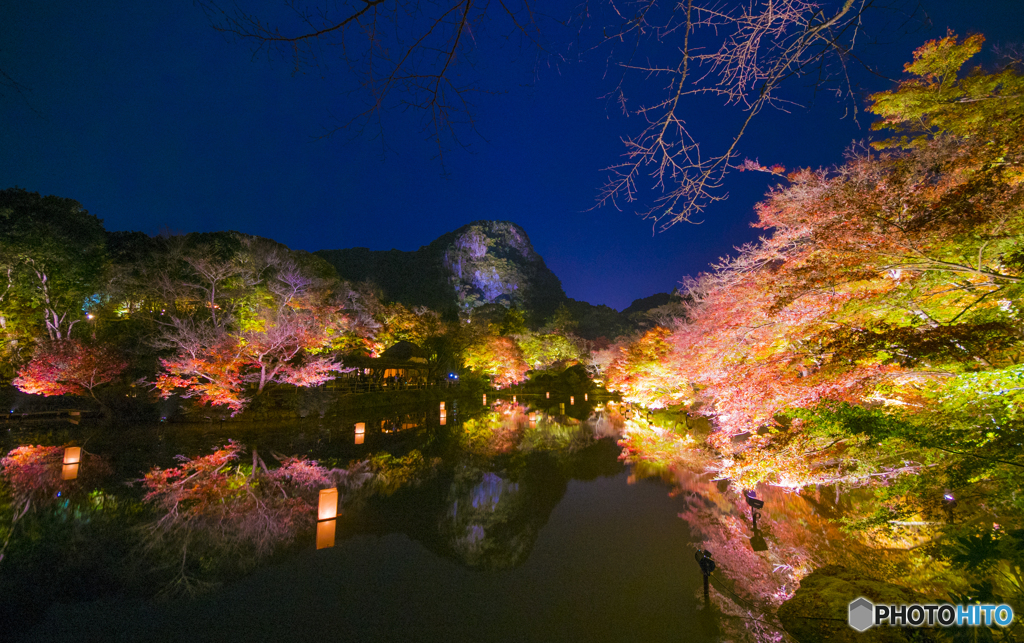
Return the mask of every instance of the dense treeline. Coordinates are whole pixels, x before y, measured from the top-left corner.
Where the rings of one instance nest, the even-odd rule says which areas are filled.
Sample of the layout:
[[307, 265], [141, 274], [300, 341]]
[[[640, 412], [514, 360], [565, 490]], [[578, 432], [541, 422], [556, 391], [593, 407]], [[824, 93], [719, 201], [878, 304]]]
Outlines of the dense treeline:
[[0, 362], [5, 376], [24, 392], [45, 395], [86, 395], [103, 404], [105, 387], [123, 397], [125, 387], [165, 397], [175, 395], [236, 414], [272, 386], [314, 387], [346, 371], [345, 356], [354, 353], [374, 357], [401, 341], [411, 341], [427, 350], [430, 381], [436, 381], [453, 371], [486, 378], [500, 386], [523, 380], [528, 371], [576, 365], [589, 355], [589, 344], [575, 334], [577, 324], [566, 305], [544, 322], [530, 324], [523, 308], [491, 304], [441, 311], [389, 301], [370, 283], [342, 281], [333, 267], [319, 256], [289, 249], [273, 241], [234, 232], [150, 236], [137, 232], [107, 232], [98, 219], [73, 200], [36, 194], [15, 188], [0, 192], [0, 259], [7, 282], [0, 296]]
[[[902, 582], [916, 576], [918, 589], [957, 588], [964, 600], [1005, 600], [1024, 606], [1024, 497], [1024, 422], [1024, 325], [1024, 76], [1014, 60], [994, 71], [962, 68], [984, 43], [980, 35], [961, 40], [954, 35], [922, 46], [906, 69], [909, 77], [892, 90], [873, 95], [869, 110], [881, 118], [875, 127], [893, 136], [851, 149], [844, 164], [827, 170], [793, 170], [758, 208], [757, 226], [771, 233], [687, 285], [686, 316], [652, 330], [626, 348], [608, 368], [608, 381], [628, 399], [653, 407], [685, 407], [691, 427], [697, 415], [710, 419], [714, 429], [702, 442], [711, 456], [703, 465], [743, 489], [762, 483], [801, 491], [831, 484], [839, 490], [869, 489], [874, 498], [846, 516], [846, 525], [873, 547], [904, 550], [918, 562], [878, 571]], [[639, 432], [629, 440], [638, 453], [651, 450]], [[785, 170], [747, 163], [748, 168], [783, 175]], [[960, 573], [937, 581], [951, 568]]]

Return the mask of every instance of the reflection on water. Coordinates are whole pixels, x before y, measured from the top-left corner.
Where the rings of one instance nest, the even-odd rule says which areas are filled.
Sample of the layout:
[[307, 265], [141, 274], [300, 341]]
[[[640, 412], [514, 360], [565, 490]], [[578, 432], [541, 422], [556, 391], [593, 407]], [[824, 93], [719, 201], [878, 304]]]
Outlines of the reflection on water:
[[[456, 400], [345, 418], [333, 427], [320, 422], [243, 425], [161, 425], [113, 434], [98, 426], [55, 425], [9, 434], [2, 474], [4, 550], [0, 551], [0, 594], [15, 597], [0, 604], [0, 616], [26, 624], [42, 618], [54, 602], [73, 603], [108, 596], [152, 596], [171, 582], [188, 582], [188, 592], [214, 588], [249, 573], [266, 555], [293, 556], [298, 551], [333, 548], [360, 534], [403, 533], [431, 551], [468, 569], [509, 570], [524, 566], [571, 481], [618, 475], [622, 469], [613, 440], [623, 420], [616, 413], [591, 403], [571, 404], [571, 414], [565, 414], [565, 401], [544, 399], [534, 406], [516, 400], [493, 400], [489, 406], [460, 405]], [[368, 468], [376, 474], [369, 484], [352, 486], [339, 500], [338, 490], [324, 486]], [[91, 455], [63, 447], [88, 429]], [[129, 485], [147, 473], [160, 479], [159, 503], [151, 483]], [[57, 446], [19, 448], [16, 442], [48, 442]], [[287, 459], [281, 453], [302, 454], [306, 459]], [[69, 476], [67, 466], [82, 467]]]

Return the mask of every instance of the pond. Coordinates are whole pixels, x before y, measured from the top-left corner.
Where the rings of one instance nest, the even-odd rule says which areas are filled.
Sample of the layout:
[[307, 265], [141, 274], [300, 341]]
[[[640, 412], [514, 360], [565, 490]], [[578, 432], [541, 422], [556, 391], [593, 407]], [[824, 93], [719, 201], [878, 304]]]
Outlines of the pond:
[[[36, 505], [15, 527], [0, 572], [1, 614], [22, 641], [250, 641], [254, 640], [467, 641], [719, 641], [719, 619], [702, 610], [700, 570], [694, 562], [689, 525], [678, 517], [690, 506], [658, 477], [644, 479], [620, 461], [615, 435], [622, 418], [600, 403], [573, 401], [567, 412], [554, 400], [492, 400], [490, 404], [450, 399], [442, 419], [438, 402], [361, 412], [338, 418], [251, 424], [163, 425], [109, 428], [84, 422], [15, 427], [5, 432], [5, 453], [22, 445], [83, 445], [91, 458], [82, 463], [79, 495], [58, 491]], [[197, 576], [190, 595], [164, 591], [179, 570], [152, 556], [144, 544], [155, 516], [136, 482], [153, 467], [175, 467], [177, 454], [199, 459], [230, 440], [244, 446], [243, 465], [253, 451], [272, 464], [271, 453], [300, 456], [342, 467], [361, 461], [374, 463], [376, 482], [357, 491], [344, 491], [332, 545], [318, 550], [313, 528], [298, 529], [295, 538], [262, 560], [184, 559]], [[104, 464], [103, 479], [88, 478], [90, 462]], [[18, 512], [6, 489], [5, 522]]]

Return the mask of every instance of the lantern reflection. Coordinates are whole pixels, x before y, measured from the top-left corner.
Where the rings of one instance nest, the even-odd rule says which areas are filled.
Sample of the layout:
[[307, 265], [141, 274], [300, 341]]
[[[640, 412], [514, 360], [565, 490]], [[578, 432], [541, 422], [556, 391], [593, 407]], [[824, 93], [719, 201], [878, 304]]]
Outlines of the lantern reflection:
[[446, 411], [442, 410], [440, 412], [439, 424], [444, 427], [446, 424], [447, 415]]
[[536, 428], [536, 413], [532, 412], [530, 412], [528, 418], [529, 416], [529, 427], [532, 428]]
[[512, 400], [513, 404], [516, 404], [517, 402], [517, 396], [515, 395], [513, 395]]
[[355, 424], [355, 444], [359, 445], [364, 443], [365, 435], [365, 423], [360, 422]]
[[81, 460], [81, 447], [66, 447], [64, 454], [62, 472], [62, 480], [73, 480], [77, 478], [78, 473]]
[[335, 544], [336, 528], [336, 520], [335, 519], [318, 522], [317, 526], [316, 541], [316, 549], [332, 548]]
[[486, 394], [483, 394], [482, 398], [482, 402], [483, 404], [487, 404], [487, 398]]
[[445, 402], [441, 400], [440, 405], [440, 410], [441, 412], [445, 412], [446, 410]]

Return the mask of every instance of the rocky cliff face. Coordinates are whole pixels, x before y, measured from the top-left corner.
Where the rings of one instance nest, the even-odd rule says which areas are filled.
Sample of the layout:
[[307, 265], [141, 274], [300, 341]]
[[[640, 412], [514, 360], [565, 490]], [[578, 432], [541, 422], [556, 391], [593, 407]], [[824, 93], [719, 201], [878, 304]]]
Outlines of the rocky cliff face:
[[530, 312], [538, 321], [551, 316], [559, 305], [568, 301], [559, 279], [547, 268], [542, 259], [534, 250], [524, 230], [511, 222], [480, 221], [468, 225], [430, 244], [439, 253], [460, 310], [467, 312], [484, 304], [497, 303], [507, 307], [518, 306]]
[[536, 324], [554, 314], [558, 306], [568, 301], [559, 279], [550, 271], [533, 248], [525, 231], [515, 223], [499, 221], [476, 221], [445, 235], [415, 251], [374, 251], [364, 248], [319, 251], [315, 253], [333, 265], [344, 280], [374, 282], [388, 299], [414, 306], [424, 305], [452, 316], [459, 312], [471, 312], [474, 308], [493, 303], [524, 308]]

